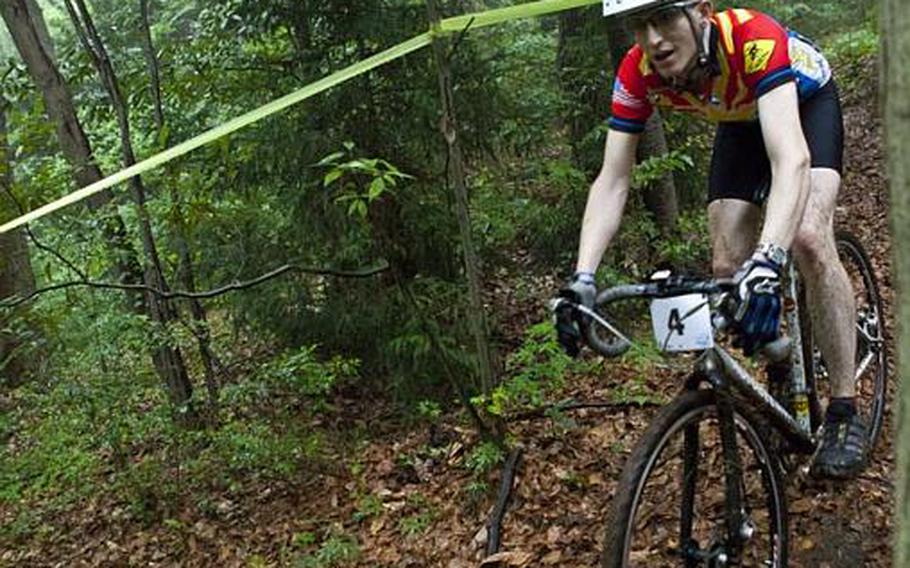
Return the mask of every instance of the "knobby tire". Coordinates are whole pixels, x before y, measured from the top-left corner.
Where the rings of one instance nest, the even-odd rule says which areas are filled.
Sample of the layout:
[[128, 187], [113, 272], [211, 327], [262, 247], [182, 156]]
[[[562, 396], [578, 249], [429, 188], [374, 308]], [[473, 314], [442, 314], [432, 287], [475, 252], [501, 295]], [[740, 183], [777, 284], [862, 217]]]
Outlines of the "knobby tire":
[[[686, 496], [705, 497], [693, 488], [699, 481], [683, 482], [673, 477], [672, 455], [662, 456], [666, 450], [681, 440], [682, 454], [692, 454], [692, 431], [697, 430], [710, 435], [720, 429], [716, 419], [716, 396], [713, 390], [686, 391], [660, 411], [637, 444], [625, 466], [617, 487], [607, 522], [601, 564], [603, 568], [629, 568], [635, 566], [686, 566], [679, 547], [681, 520], [665, 523], [671, 526], [653, 528], [647, 524], [672, 511], [678, 512], [680, 519], [686, 515], [697, 517], [710, 509], [709, 502], [701, 510], [697, 501], [691, 511], [681, 511], [681, 503]], [[768, 558], [759, 565], [786, 567], [788, 546], [786, 497], [780, 467], [770, 448], [761, 423], [737, 403], [734, 410], [740, 460], [747, 453], [743, 475], [751, 488], [745, 504], [763, 503], [768, 518], [756, 537], [745, 545], [744, 554], [754, 554], [755, 547], [768, 548], [766, 553], [759, 552], [759, 558]], [[661, 491], [664, 476], [684, 487], [674, 493], [671, 488], [666, 500], [659, 498], [654, 505], [657, 513], [648, 518], [650, 512], [645, 494], [653, 474], [656, 491]], [[704, 480], [724, 494], [723, 460], [717, 458], [721, 451], [707, 443], [696, 454], [712, 453], [704, 457], [717, 463], [708, 464], [720, 470], [717, 485], [711, 480], [712, 470], [708, 470]], [[652, 529], [655, 535], [663, 535], [667, 542], [649, 544], [654, 546], [644, 551], [632, 551], [636, 530]], [[725, 533], [724, 518], [714, 520], [720, 533]], [[700, 427], [703, 420], [715, 420], [715, 425], [707, 424], [708, 430]], [[636, 518], [642, 505], [646, 505], [642, 518]], [[696, 476], [705, 464], [696, 462]], [[689, 566], [710, 565], [690, 561]], [[740, 565], [753, 565], [753, 561], [747, 560]], [[671, 475], [660, 470], [663, 465]], [[754, 493], [762, 493], [757, 500]], [[680, 470], [687, 470], [684, 463]]]

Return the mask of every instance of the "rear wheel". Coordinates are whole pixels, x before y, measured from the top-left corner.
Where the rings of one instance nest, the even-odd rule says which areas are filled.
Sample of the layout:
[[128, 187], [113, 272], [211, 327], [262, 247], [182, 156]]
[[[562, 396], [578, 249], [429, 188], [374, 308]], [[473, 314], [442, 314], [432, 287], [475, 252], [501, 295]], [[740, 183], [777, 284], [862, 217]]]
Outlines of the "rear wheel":
[[741, 465], [742, 520], [738, 532], [743, 545], [737, 548], [727, 536], [725, 466], [714, 390], [700, 390], [685, 393], [661, 410], [637, 445], [624, 468], [607, 521], [602, 564], [604, 568], [703, 566], [764, 566], [783, 567], [787, 565], [787, 528], [785, 495], [777, 463], [755, 421], [739, 409], [734, 409], [737, 451]]
[[[859, 241], [853, 235], [838, 232], [836, 236], [836, 243], [840, 258], [847, 272], [853, 289], [856, 307], [856, 391], [857, 409], [867, 425], [868, 435], [868, 448], [873, 448], [881, 434], [886, 396], [886, 384], [888, 372], [887, 354], [883, 337], [883, 306], [872, 264]], [[805, 353], [806, 378], [809, 389], [814, 392], [812, 412], [813, 426], [816, 430], [822, 423], [824, 410], [830, 397], [830, 383], [824, 360], [815, 344], [811, 322], [808, 317], [804, 317], [802, 322]]]

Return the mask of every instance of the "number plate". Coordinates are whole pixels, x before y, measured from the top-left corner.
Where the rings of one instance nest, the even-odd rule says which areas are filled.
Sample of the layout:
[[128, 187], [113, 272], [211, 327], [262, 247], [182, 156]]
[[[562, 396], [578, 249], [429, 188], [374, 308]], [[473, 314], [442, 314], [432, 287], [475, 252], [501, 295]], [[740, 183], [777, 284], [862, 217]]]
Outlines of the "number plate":
[[672, 352], [703, 350], [713, 347], [713, 329], [711, 323], [710, 310], [705, 296], [699, 293], [669, 298], [652, 300], [651, 309], [652, 325], [657, 345], [661, 350]]

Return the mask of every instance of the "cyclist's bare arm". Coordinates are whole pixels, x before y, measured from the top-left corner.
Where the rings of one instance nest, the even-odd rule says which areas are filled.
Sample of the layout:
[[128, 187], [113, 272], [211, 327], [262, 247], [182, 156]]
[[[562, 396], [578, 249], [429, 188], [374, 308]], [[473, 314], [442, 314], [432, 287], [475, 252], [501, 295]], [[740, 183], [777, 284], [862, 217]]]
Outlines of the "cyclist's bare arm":
[[775, 244], [789, 249], [795, 237], [803, 215], [810, 188], [810, 154], [801, 126], [796, 83], [789, 82], [770, 91], [758, 99], [759, 118], [772, 172], [772, 183], [759, 242]]
[[577, 270], [583, 272], [595, 272], [608, 245], [618, 230], [629, 191], [631, 174], [640, 135], [621, 132], [610, 129], [607, 137], [602, 168], [590, 189], [583, 220], [580, 240]]

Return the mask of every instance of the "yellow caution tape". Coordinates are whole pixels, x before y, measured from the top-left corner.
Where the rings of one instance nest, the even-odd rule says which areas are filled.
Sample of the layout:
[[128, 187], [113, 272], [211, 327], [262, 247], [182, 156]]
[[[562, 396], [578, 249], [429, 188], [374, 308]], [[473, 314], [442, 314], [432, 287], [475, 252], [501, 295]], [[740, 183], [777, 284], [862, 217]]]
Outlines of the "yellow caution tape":
[[433, 39], [429, 33], [424, 33], [324, 78], [298, 90], [209, 130], [116, 173], [45, 205], [0, 226], [0, 233], [4, 233], [70, 205], [108, 188], [155, 168], [260, 120], [381, 65], [429, 45]]
[[540, 0], [540, 1], [454, 17], [442, 20], [440, 24], [441, 31], [450, 33], [459, 32], [469, 25], [471, 29], [488, 26], [522, 18], [537, 17], [553, 13], [600, 3], [603, 0]]
[[[364, 73], [429, 45], [433, 41], [434, 30], [420, 35], [343, 69], [287, 95], [231, 120], [96, 182], [12, 220], [0, 226], [0, 235], [125, 181], [135, 176], [140, 175], [203, 146], [230, 134]], [[460, 32], [469, 27], [473, 29], [522, 18], [534, 17], [598, 3], [602, 0], [543, 0], [536, 2], [444, 19], [439, 23], [438, 33]]]

